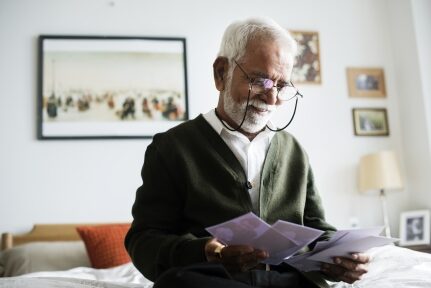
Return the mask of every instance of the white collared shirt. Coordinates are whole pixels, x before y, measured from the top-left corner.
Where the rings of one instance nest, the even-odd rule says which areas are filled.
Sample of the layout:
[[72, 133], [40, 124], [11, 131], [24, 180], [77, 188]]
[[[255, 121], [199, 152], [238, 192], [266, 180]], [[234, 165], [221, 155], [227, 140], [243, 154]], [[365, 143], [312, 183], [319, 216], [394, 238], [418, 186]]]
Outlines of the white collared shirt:
[[215, 113], [215, 109], [214, 109], [203, 115], [204, 118], [220, 136], [228, 146], [237, 158], [244, 170], [248, 181], [250, 182], [252, 187], [249, 191], [254, 210], [259, 211], [259, 200], [260, 182], [264, 161], [270, 145], [271, 140], [275, 133], [267, 128], [261, 132], [251, 141], [246, 136], [239, 132], [226, 129], [217, 117]]

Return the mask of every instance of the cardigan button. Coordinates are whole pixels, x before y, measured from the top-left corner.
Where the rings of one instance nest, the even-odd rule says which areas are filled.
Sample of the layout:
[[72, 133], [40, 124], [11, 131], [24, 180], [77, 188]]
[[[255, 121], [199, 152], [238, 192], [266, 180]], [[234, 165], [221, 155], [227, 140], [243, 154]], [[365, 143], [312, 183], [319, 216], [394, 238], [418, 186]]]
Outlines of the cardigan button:
[[252, 183], [249, 181], [246, 182], [246, 186], [248, 189], [252, 189]]

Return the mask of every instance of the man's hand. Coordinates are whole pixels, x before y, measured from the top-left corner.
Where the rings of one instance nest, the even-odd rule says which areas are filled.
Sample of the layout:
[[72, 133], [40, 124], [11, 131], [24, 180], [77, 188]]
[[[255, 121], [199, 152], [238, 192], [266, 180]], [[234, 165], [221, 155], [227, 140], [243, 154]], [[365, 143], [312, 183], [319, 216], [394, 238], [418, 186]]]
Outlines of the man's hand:
[[352, 259], [340, 257], [334, 257], [334, 264], [324, 263], [321, 268], [321, 271], [327, 275], [337, 280], [345, 282], [350, 284], [356, 281], [361, 279], [362, 275], [368, 272], [367, 267], [368, 262], [370, 261], [370, 257], [367, 254], [359, 253], [352, 254]]
[[[253, 268], [257, 266], [260, 262], [268, 257], [268, 253], [264, 251], [256, 249], [248, 245], [239, 245], [225, 246], [213, 238], [205, 244], [205, 252], [208, 262], [217, 262], [222, 263], [229, 272], [243, 272]], [[215, 253], [218, 249], [221, 253]]]

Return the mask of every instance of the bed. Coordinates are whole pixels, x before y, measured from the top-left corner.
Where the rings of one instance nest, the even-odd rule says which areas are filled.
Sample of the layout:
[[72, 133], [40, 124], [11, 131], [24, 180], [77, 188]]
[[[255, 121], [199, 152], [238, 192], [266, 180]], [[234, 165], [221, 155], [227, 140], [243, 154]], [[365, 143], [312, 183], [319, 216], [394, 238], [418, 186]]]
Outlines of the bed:
[[[130, 258], [124, 258], [125, 251], [123, 245], [124, 236], [130, 224], [126, 223], [111, 223], [107, 224], [36, 224], [29, 233], [21, 235], [14, 235], [10, 233], [2, 233], [0, 259], [0, 288], [49, 288], [53, 287], [70, 288], [86, 288], [95, 287], [102, 288], [138, 287], [149, 288], [153, 286], [152, 282], [143, 277], [130, 262]], [[95, 256], [99, 259], [90, 259]]]
[[[151, 288], [154, 284], [139, 273], [128, 258], [119, 258], [112, 253], [108, 255], [94, 254], [87, 236], [83, 232], [82, 228], [98, 231], [99, 235], [97, 245], [105, 251], [112, 250], [112, 247], [105, 247], [103, 242], [116, 243], [117, 247], [125, 252], [122, 246], [122, 238], [127, 230], [129, 224], [117, 224], [95, 225], [84, 224], [48, 225], [35, 225], [32, 231], [23, 235], [14, 235], [7, 233], [2, 235], [0, 258], [0, 288], [37, 288], [41, 287], [46, 288], [56, 287], [67, 288], [87, 288], [91, 287], [106, 288], [136, 287]], [[368, 252], [372, 257], [372, 261], [369, 266], [369, 272], [360, 280], [351, 285], [344, 283], [329, 283], [331, 288], [406, 287], [431, 287], [431, 254], [418, 252], [405, 248], [389, 245], [368, 250]], [[123, 236], [113, 240], [109, 237], [109, 233]], [[105, 263], [95, 261], [104, 258]], [[99, 234], [103, 230], [105, 234]]]

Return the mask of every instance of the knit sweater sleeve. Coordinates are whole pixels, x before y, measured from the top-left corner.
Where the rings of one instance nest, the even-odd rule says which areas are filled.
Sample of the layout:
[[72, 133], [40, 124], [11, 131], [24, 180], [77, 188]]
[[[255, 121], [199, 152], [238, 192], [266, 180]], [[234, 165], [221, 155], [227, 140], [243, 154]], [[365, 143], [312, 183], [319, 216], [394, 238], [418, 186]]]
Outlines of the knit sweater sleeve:
[[148, 146], [145, 156], [145, 159], [141, 174], [143, 185], [137, 189], [135, 202], [132, 209], [133, 221], [125, 240], [126, 247], [134, 264], [141, 273], [150, 280], [155, 281], [159, 275], [169, 268], [176, 266], [183, 266], [194, 263], [206, 261], [203, 247], [209, 238], [198, 238], [191, 234], [181, 234], [181, 228], [183, 201], [181, 195], [181, 190], [178, 186], [172, 166], [171, 161], [166, 159], [166, 154], [160, 152], [157, 146], [154, 142]]
[[304, 225], [321, 230], [326, 232], [322, 236], [317, 239], [318, 241], [327, 240], [331, 237], [336, 228], [331, 225], [325, 221], [325, 217], [322, 202], [316, 187], [315, 184], [313, 172], [309, 165], [307, 176], [307, 186], [306, 203], [304, 211]]

